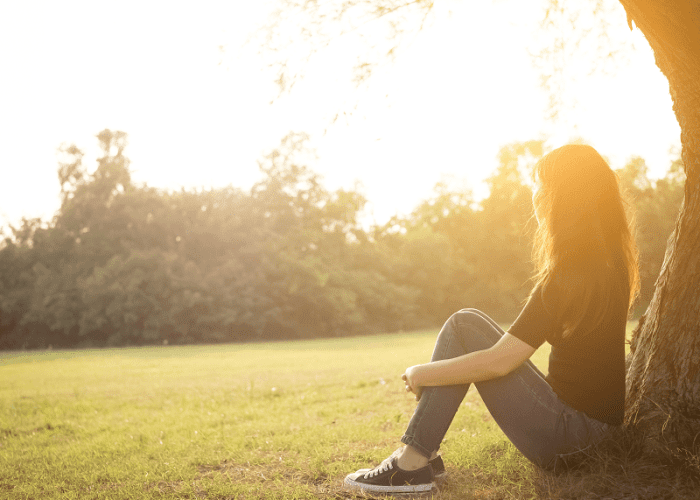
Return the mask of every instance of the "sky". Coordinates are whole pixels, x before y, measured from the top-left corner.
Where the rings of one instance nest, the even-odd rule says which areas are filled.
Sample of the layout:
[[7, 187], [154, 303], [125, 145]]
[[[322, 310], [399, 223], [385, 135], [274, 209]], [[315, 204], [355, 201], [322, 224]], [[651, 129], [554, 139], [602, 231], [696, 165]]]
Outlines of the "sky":
[[[67, 0], [0, 2], [0, 226], [29, 216], [50, 219], [59, 207], [56, 150], [63, 144], [73, 143], [85, 151], [84, 164], [93, 169], [98, 152], [95, 134], [106, 128], [127, 132], [134, 181], [166, 189], [222, 187], [230, 184], [247, 190], [259, 177], [257, 161], [291, 131], [308, 133], [317, 158], [308, 166], [323, 176], [327, 189], [358, 188], [369, 198], [366, 219], [380, 224], [395, 214], [407, 214], [422, 200], [429, 198], [437, 181], [472, 189], [478, 197], [486, 194], [483, 181], [496, 167], [498, 148], [512, 142], [544, 138], [552, 148], [579, 137], [594, 146], [618, 169], [634, 154], [646, 159], [652, 177], [662, 177], [671, 162], [670, 148], [680, 146], [680, 130], [672, 111], [667, 81], [653, 63], [653, 55], [639, 30], [628, 31], [621, 7], [616, 13], [623, 28], [616, 35], [628, 37], [634, 48], [613, 75], [586, 77], [568, 83], [567, 95], [575, 95], [577, 103], [556, 122], [545, 120], [547, 97], [529, 56], [541, 11], [520, 0], [466, 1], [437, 0], [431, 21], [358, 88], [351, 83], [348, 72], [359, 49], [349, 36], [311, 59], [304, 80], [280, 97], [268, 64], [274, 54], [262, 52], [253, 40], [275, 5], [275, 0], [178, 2], [122, 0], [118, 3]], [[307, 55], [300, 46], [298, 59]]]

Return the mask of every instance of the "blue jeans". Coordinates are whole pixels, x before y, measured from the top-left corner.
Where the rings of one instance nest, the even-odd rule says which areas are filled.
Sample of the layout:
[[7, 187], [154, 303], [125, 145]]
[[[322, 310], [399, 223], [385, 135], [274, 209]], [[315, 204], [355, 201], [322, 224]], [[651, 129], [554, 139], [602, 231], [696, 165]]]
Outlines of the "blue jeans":
[[[508, 375], [474, 384], [492, 416], [506, 435], [525, 457], [542, 468], [553, 469], [566, 458], [600, 441], [608, 430], [608, 425], [572, 408], [561, 400], [546, 381], [543, 374], [528, 360]], [[468, 384], [424, 388], [420, 401], [401, 441], [428, 457], [438, 449], [469, 387]], [[485, 314], [475, 309], [464, 309], [451, 316], [440, 331], [431, 361], [446, 359], [489, 348], [497, 342], [505, 332]]]

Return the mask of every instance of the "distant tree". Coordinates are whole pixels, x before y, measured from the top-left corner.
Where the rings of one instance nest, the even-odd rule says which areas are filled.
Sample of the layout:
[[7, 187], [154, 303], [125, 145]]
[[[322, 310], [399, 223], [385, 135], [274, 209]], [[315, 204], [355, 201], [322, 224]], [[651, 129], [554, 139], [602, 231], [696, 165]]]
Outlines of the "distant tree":
[[420, 290], [417, 303], [421, 317], [430, 324], [439, 324], [454, 311], [464, 307], [479, 307], [501, 321], [513, 320], [529, 291], [532, 268], [530, 256], [533, 225], [531, 191], [527, 177], [529, 169], [542, 154], [542, 143], [538, 140], [504, 146], [499, 152], [497, 169], [487, 180], [490, 195], [477, 204], [468, 190], [451, 189], [444, 183], [437, 183], [433, 196], [420, 204], [407, 218], [395, 217], [380, 229], [377, 240], [390, 248], [392, 257], [397, 263], [395, 280]]
[[673, 231], [683, 197], [683, 189], [684, 177], [679, 160], [675, 161], [664, 178], [653, 181], [648, 178], [648, 167], [641, 157], [633, 157], [623, 168], [617, 171], [621, 184], [632, 204], [636, 222], [636, 238], [640, 254], [640, 274], [641, 288], [639, 300], [635, 312], [635, 317], [641, 315], [650, 302], [664, 257], [668, 237]]
[[54, 344], [64, 345], [81, 336], [80, 320], [84, 307], [80, 281], [90, 275], [95, 266], [104, 265], [114, 253], [126, 252], [123, 235], [128, 231], [127, 221], [119, 207], [119, 199], [132, 188], [128, 166], [129, 162], [123, 153], [127, 141], [125, 133], [103, 130], [97, 136], [103, 154], [94, 173], [88, 175], [82, 164], [83, 153], [75, 146], [62, 147], [64, 161], [59, 164], [58, 174], [62, 198], [61, 207], [51, 226], [39, 229], [25, 245], [31, 245], [35, 261], [32, 268], [33, 278], [33, 288], [29, 305], [22, 319], [26, 331], [48, 330], [43, 334]]
[[360, 329], [371, 330], [379, 325], [388, 330], [401, 328], [410, 321], [412, 308], [411, 291], [391, 282], [373, 259], [367, 259], [365, 254], [374, 252], [356, 218], [366, 203], [364, 197], [357, 192], [342, 190], [331, 193], [321, 185], [320, 178], [304, 164], [312, 155], [307, 146], [307, 137], [302, 134], [291, 134], [282, 139], [280, 146], [264, 157], [259, 164], [265, 178], [252, 188], [252, 197], [260, 211], [253, 217], [265, 240], [267, 258], [261, 262], [267, 288], [265, 294], [275, 304], [268, 322], [268, 328], [295, 333], [300, 336], [340, 334]]
[[411, 270], [400, 274], [411, 278], [411, 284], [421, 291], [418, 303], [422, 316], [429, 325], [441, 324], [451, 313], [483, 297], [473, 289], [482, 282], [478, 277], [479, 234], [481, 229], [477, 205], [470, 190], [450, 187], [444, 181], [435, 185], [433, 197], [419, 204], [405, 221], [397, 220], [389, 222], [388, 227], [398, 223], [407, 232], [395, 235], [403, 241], [406, 262], [403, 267]]
[[482, 242], [479, 246], [481, 252], [479, 265], [486, 285], [494, 288], [490, 296], [498, 296], [498, 309], [507, 311], [511, 321], [523, 305], [523, 301], [532, 285], [530, 281], [534, 268], [531, 262], [532, 238], [536, 226], [532, 206], [532, 193], [529, 177], [533, 165], [543, 154], [543, 141], [529, 141], [520, 143], [514, 143], [501, 148], [498, 155], [499, 162], [495, 172], [486, 180], [491, 194], [482, 203]]
[[105, 130], [97, 135], [102, 152], [96, 170], [90, 174], [82, 163], [83, 154], [76, 146], [63, 146], [58, 172], [62, 204], [52, 221], [27, 220], [12, 229], [0, 247], [0, 347], [23, 347], [210, 342], [309, 337], [402, 329], [414, 324], [416, 289], [393, 281], [389, 255], [364, 230], [357, 219], [366, 199], [356, 190], [327, 191], [318, 175], [307, 166], [312, 153], [303, 134], [291, 134], [259, 162], [263, 179], [248, 192], [233, 188], [167, 192], [132, 183], [125, 151], [127, 134]]
[[38, 251], [33, 244], [34, 237], [39, 232], [44, 231], [42, 221], [38, 219], [23, 219], [18, 227], [10, 227], [10, 234], [0, 246], [0, 348], [15, 348], [27, 345], [32, 346], [42, 343], [45, 331], [44, 325], [36, 325], [36, 328], [28, 329], [24, 327], [24, 315], [30, 306], [34, 287], [34, 277]]

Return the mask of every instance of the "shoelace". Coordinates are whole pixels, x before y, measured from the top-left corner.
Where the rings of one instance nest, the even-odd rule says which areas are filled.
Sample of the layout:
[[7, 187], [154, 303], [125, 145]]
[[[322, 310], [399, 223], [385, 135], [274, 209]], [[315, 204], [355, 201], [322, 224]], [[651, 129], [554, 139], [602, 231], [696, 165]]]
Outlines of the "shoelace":
[[367, 479], [376, 476], [389, 470], [394, 469], [391, 461], [383, 462], [378, 466], [374, 469], [366, 473], [363, 478]]
[[399, 447], [401, 448], [396, 449], [391, 455], [382, 461], [382, 464], [386, 463], [384, 462], [389, 462], [393, 460], [393, 458], [397, 458], [401, 453], [403, 451], [404, 447]]

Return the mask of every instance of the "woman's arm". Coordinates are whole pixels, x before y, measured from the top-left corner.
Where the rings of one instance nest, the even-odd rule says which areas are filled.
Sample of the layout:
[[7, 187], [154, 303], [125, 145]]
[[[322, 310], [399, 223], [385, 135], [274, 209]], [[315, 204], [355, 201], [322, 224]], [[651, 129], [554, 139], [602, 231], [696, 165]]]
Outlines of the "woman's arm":
[[457, 385], [488, 380], [506, 375], [519, 366], [533, 354], [536, 349], [516, 337], [506, 333], [495, 345], [488, 349], [467, 354], [454, 358], [409, 367], [402, 377], [406, 384], [406, 389], [416, 394], [416, 399], [420, 398], [421, 388], [428, 386]]

